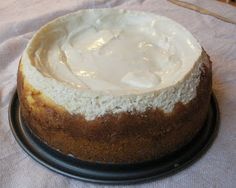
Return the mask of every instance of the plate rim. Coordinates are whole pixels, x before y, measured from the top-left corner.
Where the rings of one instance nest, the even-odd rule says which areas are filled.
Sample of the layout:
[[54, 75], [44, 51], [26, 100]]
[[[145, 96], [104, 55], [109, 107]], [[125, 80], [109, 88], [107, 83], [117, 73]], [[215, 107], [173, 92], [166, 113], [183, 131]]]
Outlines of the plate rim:
[[[166, 171], [154, 175], [148, 176], [144, 176], [132, 179], [115, 179], [117, 180], [108, 179], [110, 180], [98, 178], [97, 179], [89, 177], [84, 177], [80, 175], [76, 175], [62, 169], [60, 169], [54, 165], [50, 164], [43, 158], [34, 154], [31, 149], [27, 147], [27, 146], [19, 135], [21, 133], [17, 133], [17, 128], [14, 126], [18, 126], [18, 130], [20, 125], [15, 125], [14, 121], [16, 121], [17, 117], [13, 117], [12, 113], [13, 114], [19, 113], [19, 108], [20, 106], [16, 88], [12, 95], [9, 106], [8, 113], [8, 117], [11, 131], [15, 139], [20, 146], [24, 151], [26, 153], [32, 158], [39, 163], [49, 169], [64, 176], [79, 180], [86, 182], [101, 184], [131, 184], [150, 181], [160, 179], [172, 175], [176, 174], [176, 173], [185, 169], [198, 160], [204, 155], [211, 146], [213, 142], [217, 136], [219, 130], [220, 120], [220, 113], [218, 103], [215, 95], [212, 91], [210, 106], [210, 108], [214, 110], [211, 121], [214, 121], [214, 125], [211, 125], [213, 128], [212, 132], [209, 134], [207, 139], [198, 152], [195, 152], [194, 157], [191, 157], [182, 164]], [[19, 104], [16, 107], [15, 104]]]

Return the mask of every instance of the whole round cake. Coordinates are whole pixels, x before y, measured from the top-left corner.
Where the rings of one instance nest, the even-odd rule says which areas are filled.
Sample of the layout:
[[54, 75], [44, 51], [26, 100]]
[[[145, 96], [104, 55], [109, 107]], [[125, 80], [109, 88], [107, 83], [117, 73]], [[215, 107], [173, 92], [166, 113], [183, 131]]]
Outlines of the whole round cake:
[[66, 155], [72, 155], [77, 158], [84, 161], [108, 163], [135, 163], [158, 159], [173, 152], [191, 141], [204, 124], [208, 113], [211, 91], [211, 64], [207, 55], [195, 38], [183, 26], [168, 18], [149, 13], [114, 9], [92, 9], [82, 10], [56, 19], [39, 29], [29, 42], [22, 56], [19, 67], [17, 89], [20, 102], [21, 117], [25, 124], [35, 136], [48, 145]]

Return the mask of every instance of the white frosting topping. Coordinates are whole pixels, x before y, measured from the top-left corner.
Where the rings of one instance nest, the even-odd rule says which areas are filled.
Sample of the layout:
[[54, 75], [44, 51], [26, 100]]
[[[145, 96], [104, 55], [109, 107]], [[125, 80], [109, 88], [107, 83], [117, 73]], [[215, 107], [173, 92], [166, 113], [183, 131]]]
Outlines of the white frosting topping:
[[107, 8], [102, 10], [92, 10], [82, 11], [68, 16], [62, 17], [48, 24], [40, 30], [34, 37], [30, 43], [27, 53], [33, 65], [44, 75], [77, 87], [81, 90], [90, 90], [106, 92], [112, 92], [118, 95], [134, 93], [140, 93], [165, 88], [176, 83], [184, 77], [191, 69], [201, 53], [201, 47], [188, 31], [181, 26], [170, 19], [152, 14], [119, 10], [107, 11]]
[[194, 37], [187, 30], [177, 23], [167, 18], [148, 13], [141, 12], [110, 9], [95, 9], [93, 10], [84, 10], [61, 17], [47, 24], [38, 31], [31, 40], [23, 54], [21, 62], [24, 76], [31, 85], [42, 92], [57, 104], [63, 106], [70, 114], [81, 114], [88, 120], [92, 120], [97, 117], [109, 113], [131, 112], [134, 110], [142, 112], [149, 108], [159, 108], [166, 112], [171, 112], [177, 102], [187, 103], [196, 96], [197, 88], [200, 78], [202, 64], [209, 62], [207, 57]]

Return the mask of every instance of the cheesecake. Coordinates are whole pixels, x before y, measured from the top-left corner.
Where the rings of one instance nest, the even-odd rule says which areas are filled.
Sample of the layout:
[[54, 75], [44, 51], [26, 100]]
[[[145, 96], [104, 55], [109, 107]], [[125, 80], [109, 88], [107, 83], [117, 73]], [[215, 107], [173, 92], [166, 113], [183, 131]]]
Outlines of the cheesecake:
[[50, 22], [38, 30], [29, 42], [22, 55], [18, 69], [17, 88], [20, 104], [20, 111], [22, 120], [32, 133], [45, 144], [65, 155], [69, 155], [80, 160], [99, 163], [114, 163], [123, 164], [138, 163], [157, 159], [170, 154], [189, 143], [204, 125], [208, 112], [210, 100], [212, 79], [211, 70], [211, 63], [207, 54], [191, 33], [182, 26], [169, 18], [146, 12], [110, 9], [91, 9], [83, 10], [60, 17]]

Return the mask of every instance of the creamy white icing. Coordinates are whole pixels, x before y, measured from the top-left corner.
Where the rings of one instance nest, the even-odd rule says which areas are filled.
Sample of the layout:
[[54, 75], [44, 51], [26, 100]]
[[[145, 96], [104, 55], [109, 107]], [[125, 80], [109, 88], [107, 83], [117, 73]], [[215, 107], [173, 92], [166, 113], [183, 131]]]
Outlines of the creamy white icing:
[[199, 56], [201, 52], [201, 47], [188, 31], [173, 21], [167, 18], [159, 16], [137, 12], [131, 12], [123, 10], [110, 11], [104, 10], [91, 10], [79, 12], [70, 16], [61, 17], [55, 21], [48, 24], [39, 31], [34, 37], [30, 43], [30, 47], [27, 52], [32, 64], [44, 75], [75, 86], [82, 90], [113, 91], [117, 94], [137, 93], [165, 88], [176, 83], [184, 77], [192, 67]]
[[166, 113], [171, 112], [177, 102], [187, 103], [196, 96], [197, 87], [200, 80], [201, 68], [203, 63], [208, 63], [207, 57], [194, 37], [185, 29], [177, 23], [167, 18], [148, 13], [141, 12], [110, 9], [97, 9], [93, 10], [84, 10], [58, 18], [41, 28], [32, 38], [23, 54], [21, 62], [25, 78], [34, 88], [38, 89], [57, 104], [63, 106], [70, 114], [82, 114], [87, 120], [91, 120], [106, 113], [117, 113], [136, 110], [142, 112], [149, 108], [160, 108]]

